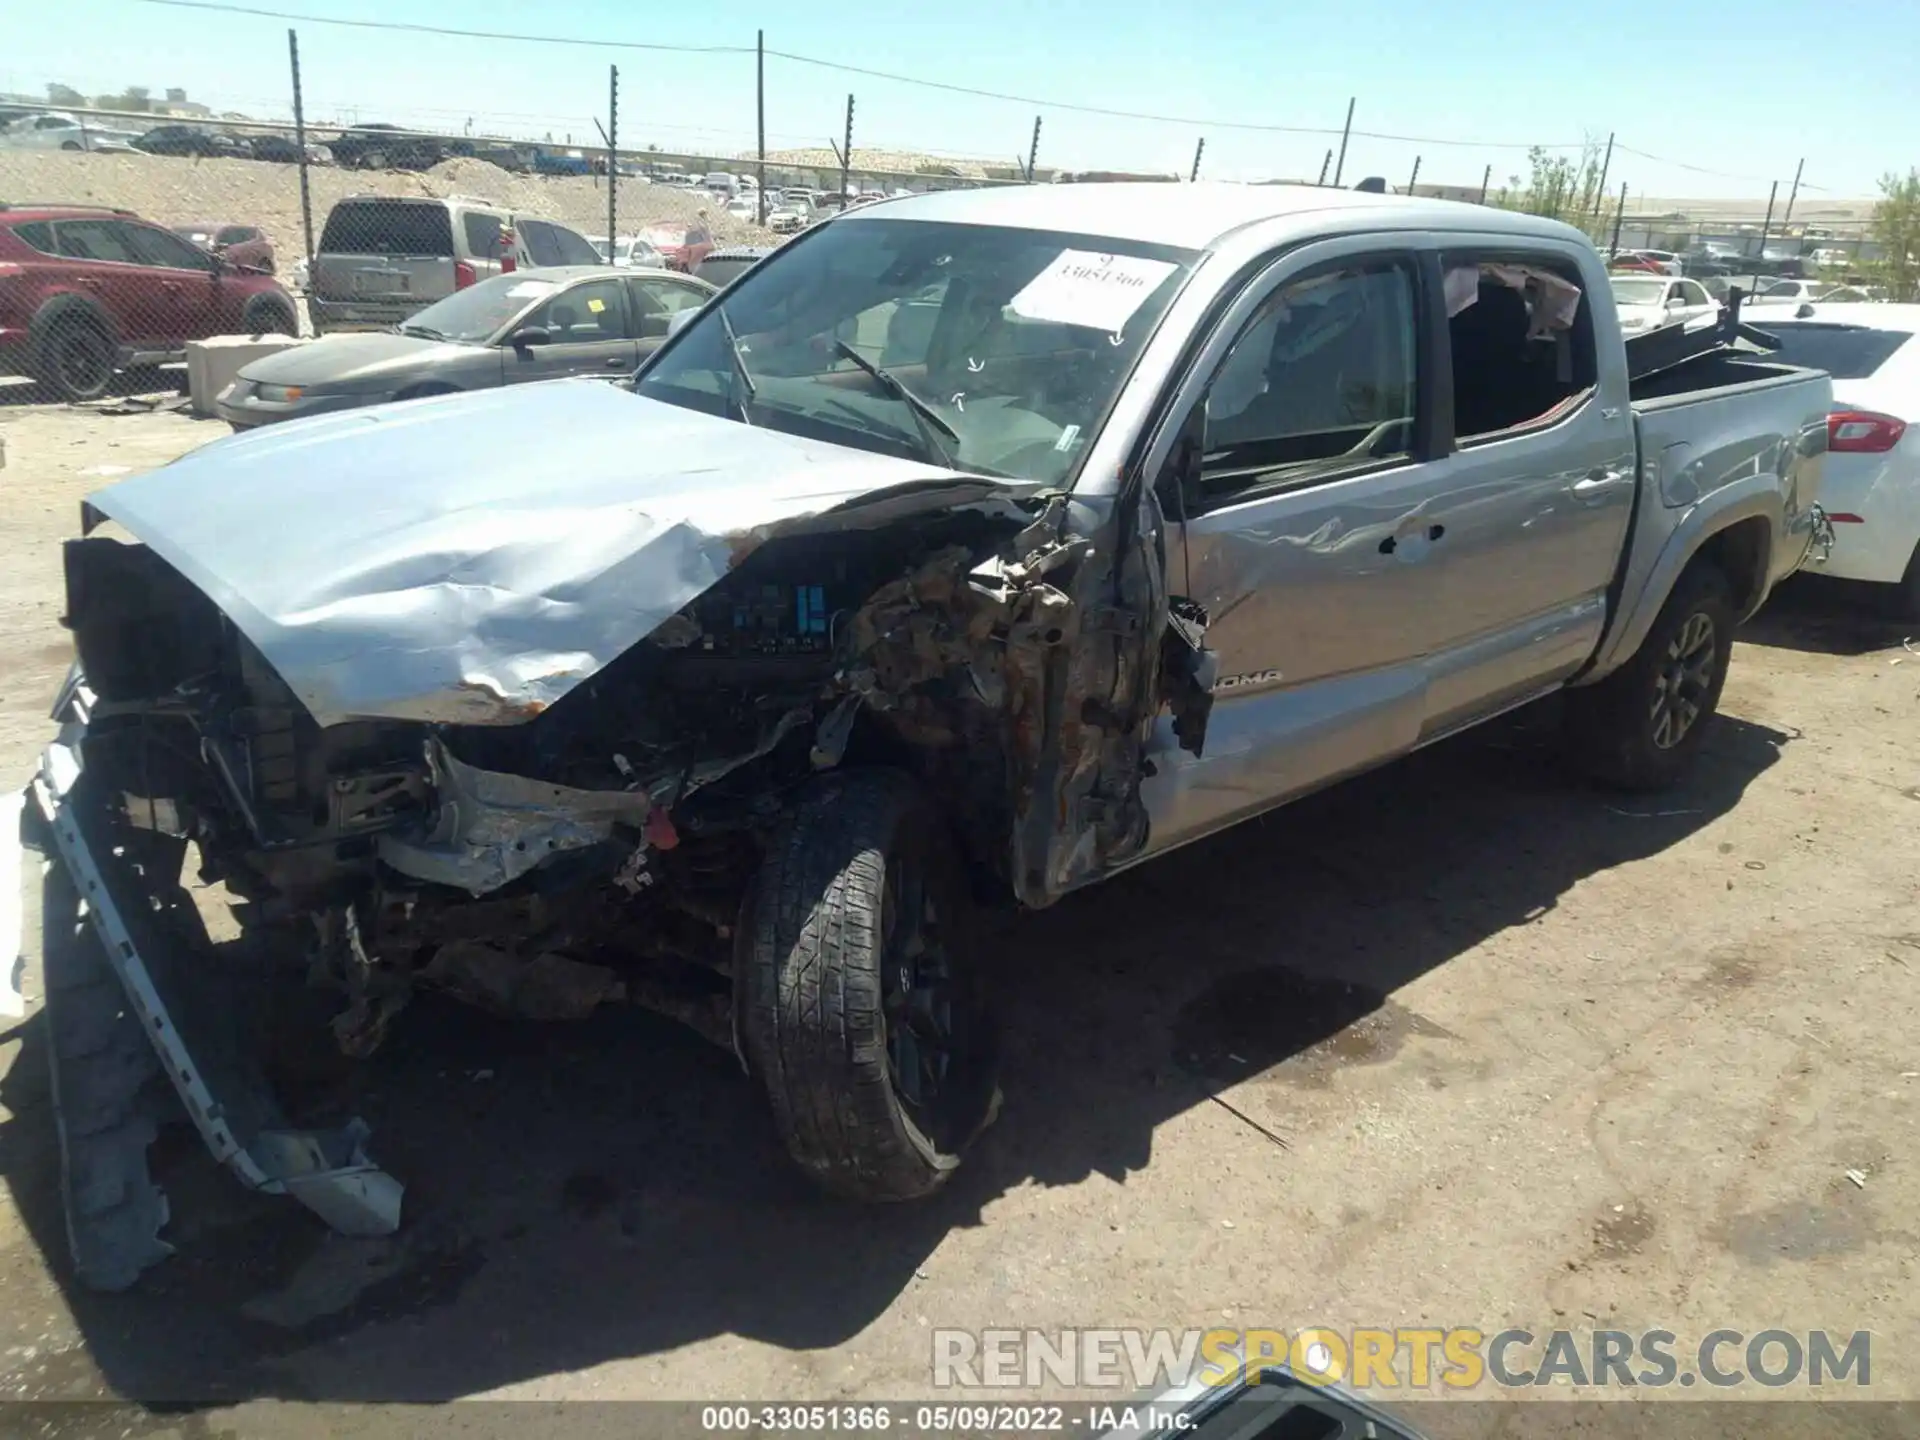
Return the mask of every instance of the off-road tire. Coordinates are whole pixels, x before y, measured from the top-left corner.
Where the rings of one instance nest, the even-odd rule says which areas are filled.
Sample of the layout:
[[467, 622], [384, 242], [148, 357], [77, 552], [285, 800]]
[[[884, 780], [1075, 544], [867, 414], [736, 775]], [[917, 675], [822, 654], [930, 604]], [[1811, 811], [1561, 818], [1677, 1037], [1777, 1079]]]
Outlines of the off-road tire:
[[249, 335], [277, 334], [297, 337], [299, 327], [296, 316], [290, 307], [276, 298], [263, 296], [250, 299], [242, 310], [242, 332]]
[[[1567, 736], [1574, 759], [1596, 780], [1619, 789], [1644, 792], [1667, 788], [1684, 777], [1710, 728], [1727, 675], [1736, 618], [1730, 583], [1718, 566], [1698, 561], [1683, 573], [1638, 649], [1623, 667], [1596, 684], [1567, 692]], [[1695, 664], [1680, 667], [1699, 674], [1685, 682], [1687, 701], [1695, 713], [1678, 738], [1663, 745], [1658, 736], [1662, 695], [1672, 688], [1675, 665], [1690, 658]], [[1712, 656], [1702, 664], [1697, 640], [1704, 626]]]
[[[967, 878], [953, 839], [925, 792], [908, 774], [884, 769], [856, 769], [816, 779], [766, 853], [750, 902], [740, 1015], [746, 1055], [768, 1091], [776, 1123], [792, 1159], [826, 1191], [861, 1201], [903, 1201], [927, 1196], [950, 1178], [967, 1146], [991, 1118], [996, 1101], [993, 1028], [981, 995]], [[889, 987], [901, 967], [886, 949], [889, 897], [911, 889], [900, 877], [916, 867], [937, 923], [929, 925], [951, 983], [952, 1045], [936, 1106], [916, 1113], [902, 1098], [889, 1031]]]
[[35, 368], [39, 381], [58, 398], [71, 402], [92, 401], [106, 394], [112, 385], [116, 367], [113, 341], [99, 320], [85, 310], [77, 307], [63, 310], [48, 321], [35, 346]]

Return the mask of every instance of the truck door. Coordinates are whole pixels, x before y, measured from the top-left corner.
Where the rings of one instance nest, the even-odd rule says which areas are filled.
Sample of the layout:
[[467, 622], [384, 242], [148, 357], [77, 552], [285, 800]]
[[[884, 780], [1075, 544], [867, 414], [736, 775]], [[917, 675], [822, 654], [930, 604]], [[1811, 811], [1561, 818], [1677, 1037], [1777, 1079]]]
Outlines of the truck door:
[[1434, 521], [1444, 527], [1445, 585], [1432, 616], [1439, 627], [1422, 738], [1431, 738], [1555, 684], [1587, 661], [1605, 628], [1607, 595], [1622, 553], [1639, 477], [1622, 360], [1600, 364], [1602, 334], [1616, 357], [1621, 353], [1610, 295], [1603, 285], [1589, 290], [1576, 245], [1529, 241], [1517, 245], [1508, 237], [1483, 249], [1453, 241], [1441, 260], [1449, 313], [1446, 329], [1451, 402], [1443, 416], [1447, 454], [1432, 467], [1439, 489]]
[[1418, 253], [1399, 238], [1387, 249], [1378, 236], [1313, 245], [1276, 264], [1235, 303], [1222, 327], [1232, 338], [1223, 356], [1184, 382], [1177, 401], [1186, 435], [1205, 438], [1198, 465], [1161, 490], [1171, 585], [1207, 610], [1206, 644], [1218, 660], [1212, 710], [1200, 756], [1181, 751], [1164, 716], [1150, 756], [1156, 772], [1143, 786], [1154, 851], [1185, 842], [1415, 745], [1424, 711], [1425, 660], [1441, 639], [1442, 541], [1433, 514], [1442, 480], [1431, 464], [1435, 405], [1430, 316]]

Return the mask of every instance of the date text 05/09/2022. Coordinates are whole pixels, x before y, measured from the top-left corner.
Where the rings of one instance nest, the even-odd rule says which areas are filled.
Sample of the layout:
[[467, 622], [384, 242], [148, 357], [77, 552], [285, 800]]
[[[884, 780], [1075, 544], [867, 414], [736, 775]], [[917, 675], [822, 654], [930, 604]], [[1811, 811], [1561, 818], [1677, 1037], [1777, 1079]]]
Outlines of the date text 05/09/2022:
[[1189, 1416], [1172, 1407], [1144, 1403], [1050, 1404], [935, 1403], [797, 1404], [764, 1403], [702, 1406], [699, 1427], [705, 1433], [771, 1434], [896, 1433], [903, 1435], [1008, 1435], [1051, 1432], [1099, 1435], [1118, 1429], [1140, 1428], [1148, 1432], [1186, 1429]]

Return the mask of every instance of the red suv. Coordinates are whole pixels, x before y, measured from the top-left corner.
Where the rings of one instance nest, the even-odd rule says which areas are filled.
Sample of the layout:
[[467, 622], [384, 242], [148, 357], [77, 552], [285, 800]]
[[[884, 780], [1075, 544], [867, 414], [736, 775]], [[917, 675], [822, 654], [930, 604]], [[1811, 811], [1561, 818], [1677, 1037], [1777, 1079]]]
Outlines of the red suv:
[[0, 373], [29, 374], [65, 400], [86, 400], [105, 394], [117, 369], [178, 358], [187, 341], [221, 334], [298, 333], [297, 313], [290, 295], [270, 277], [240, 270], [177, 235], [126, 210], [75, 206], [0, 204]]

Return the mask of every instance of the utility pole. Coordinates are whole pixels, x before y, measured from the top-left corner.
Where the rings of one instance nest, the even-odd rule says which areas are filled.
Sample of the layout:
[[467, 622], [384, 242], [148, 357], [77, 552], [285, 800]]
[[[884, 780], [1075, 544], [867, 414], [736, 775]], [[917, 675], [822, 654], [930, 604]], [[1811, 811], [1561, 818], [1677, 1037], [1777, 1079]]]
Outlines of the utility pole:
[[610, 264], [617, 252], [617, 191], [618, 171], [617, 148], [618, 82], [618, 67], [610, 64], [609, 117], [607, 136], [608, 156], [608, 256]]
[[1483, 179], [1480, 189], [1478, 203], [1483, 206], [1486, 204], [1492, 168], [1490, 163], [1483, 169]]
[[1198, 173], [1205, 145], [1205, 138], [1201, 137], [1197, 142], [1189, 178], [1191, 182], [1197, 181]]
[[1418, 175], [1420, 170], [1422, 157], [1417, 155], [1413, 165], [1411, 176], [1405, 193], [1410, 197], [1414, 194]]
[[1337, 188], [1340, 184], [1344, 168], [1344, 160], [1347, 150], [1356, 101], [1357, 97], [1352, 97], [1349, 102], [1340, 142], [1338, 159], [1336, 163], [1332, 183]]
[[1333, 152], [1330, 147], [1325, 153], [1322, 166], [1316, 184], [1318, 186], [1325, 186], [1327, 182], [1327, 175], [1333, 159]]
[[1778, 183], [1775, 179], [1770, 190], [1769, 202], [1760, 238], [1759, 250], [1756, 258], [1764, 262], [1766, 243], [1769, 237], [1778, 187]]
[[1782, 233], [1784, 234], [1789, 226], [1794, 205], [1800, 185], [1804, 167], [1804, 156], [1797, 163], [1793, 182], [1785, 212], [1782, 219]]
[[1037, 153], [1042, 124], [1042, 117], [1036, 114], [1029, 151], [1025, 166], [1026, 181], [1030, 184], [1034, 182], [1037, 163]]
[[289, 28], [288, 35], [292, 82], [296, 145], [298, 152], [298, 162], [305, 256], [311, 262], [314, 251], [308, 156], [305, 137], [304, 112], [297, 35], [293, 28]]
[[843, 203], [846, 197], [852, 147], [853, 122], [855, 106], [855, 96], [850, 93], [847, 97], [846, 106], [843, 145], [841, 153], [841, 182], [840, 187]]
[[765, 227], [767, 215], [766, 182], [766, 145], [764, 67], [764, 30], [756, 30], [757, 194], [757, 209], [758, 223]]
[[1627, 183], [1623, 181], [1613, 230], [1612, 243], [1609, 253], [1609, 258], [1618, 253], [1625, 206], [1628, 193]]
[[1602, 168], [1598, 182], [1594, 191], [1591, 215], [1594, 220], [1598, 219], [1607, 191], [1611, 158], [1615, 136], [1610, 132], [1608, 139]]

